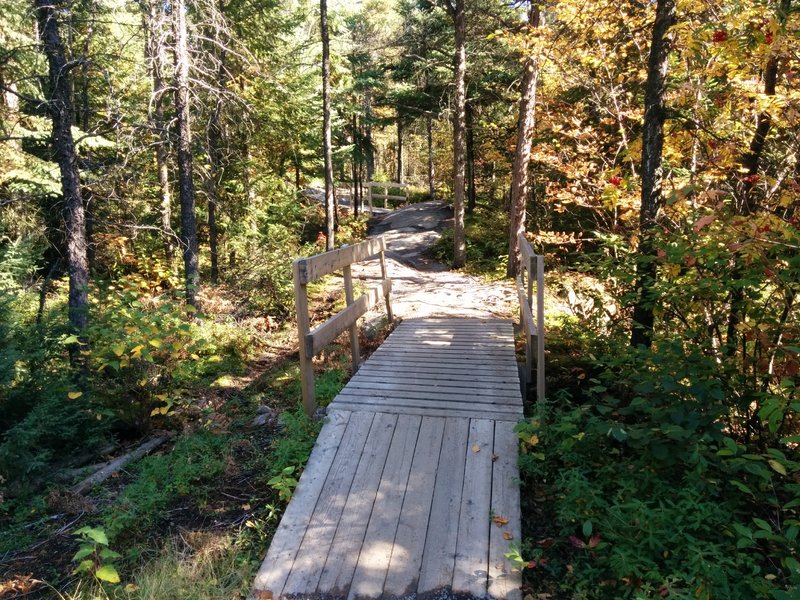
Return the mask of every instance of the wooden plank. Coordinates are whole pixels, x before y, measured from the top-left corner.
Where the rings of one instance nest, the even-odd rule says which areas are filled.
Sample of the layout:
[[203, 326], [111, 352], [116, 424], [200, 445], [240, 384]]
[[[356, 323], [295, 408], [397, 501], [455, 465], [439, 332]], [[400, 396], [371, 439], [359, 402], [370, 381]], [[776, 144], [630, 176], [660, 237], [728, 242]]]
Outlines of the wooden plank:
[[524, 261], [529, 261], [535, 254], [534, 250], [531, 244], [527, 239], [523, 233], [518, 233], [518, 243], [521, 255]]
[[395, 403], [399, 401], [414, 406], [462, 405], [480, 406], [489, 409], [493, 407], [504, 407], [515, 408], [521, 406], [518, 393], [504, 396], [485, 396], [478, 394], [437, 394], [402, 390], [386, 391], [371, 389], [355, 388], [349, 389], [345, 388], [338, 396], [355, 401], [359, 398], [366, 398], [373, 402], [384, 403]]
[[464, 359], [468, 360], [489, 358], [512, 361], [515, 360], [515, 353], [513, 348], [499, 349], [494, 350], [490, 349], [480, 350], [461, 350], [457, 348], [437, 348], [418, 346], [410, 346], [396, 347], [385, 347], [374, 352], [374, 355], [382, 354], [397, 355], [418, 354], [428, 356], [434, 356], [459, 360]]
[[316, 409], [314, 376], [312, 359], [313, 355], [306, 353], [304, 345], [304, 340], [310, 329], [310, 319], [306, 285], [302, 283], [299, 269], [299, 265], [296, 261], [293, 266], [293, 276], [298, 332], [300, 374], [301, 394], [305, 412], [309, 416], [313, 415]]
[[435, 486], [430, 484], [436, 478], [438, 459], [442, 445], [445, 419], [426, 417], [422, 419], [409, 478], [399, 518], [386, 579], [384, 585], [384, 597], [403, 597], [415, 592], [417, 580], [422, 562], [427, 533], [427, 528], [419, 525], [428, 523]]
[[334, 316], [311, 331], [304, 338], [306, 356], [314, 356], [328, 344], [335, 340], [338, 335], [347, 330], [356, 323], [358, 319], [379, 302], [382, 296], [389, 294], [391, 290], [391, 279], [384, 279], [380, 285], [372, 287], [350, 305], [340, 311]]
[[436, 408], [409, 406], [375, 405], [337, 401], [329, 405], [329, 411], [341, 410], [350, 411], [369, 411], [377, 413], [387, 413], [405, 415], [419, 415], [429, 417], [452, 417], [475, 418], [491, 418], [496, 421], [515, 423], [522, 418], [522, 407], [515, 413], [509, 413], [481, 410], [474, 410], [447, 408]]
[[408, 188], [409, 186], [408, 184], [396, 182], [367, 182], [367, 187], [378, 188]]
[[447, 418], [435, 482], [426, 542], [417, 590], [419, 594], [446, 589], [452, 585], [453, 578], [465, 465], [470, 420], [461, 418]]
[[259, 570], [254, 582], [254, 590], [271, 593], [273, 598], [279, 598], [292, 567], [309, 519], [314, 509], [348, 424], [350, 413], [346, 411], [337, 411], [329, 416], [319, 435], [297, 487], [270, 544], [268, 553]]
[[344, 246], [335, 250], [312, 256], [295, 260], [293, 264], [299, 275], [299, 281], [303, 284], [307, 284], [350, 264], [366, 260], [378, 254], [385, 249], [385, 240], [382, 235], [351, 246]]
[[310, 519], [293, 564], [292, 569], [286, 581], [282, 595], [311, 593], [316, 589], [321, 572], [320, 557], [327, 555], [345, 504], [346, 499], [358, 465], [358, 458], [362, 452], [375, 414], [359, 412], [351, 414], [346, 431]]
[[335, 403], [347, 403], [357, 405], [363, 405], [365, 409], [370, 410], [372, 406], [379, 411], [382, 407], [431, 408], [481, 412], [489, 414], [520, 414], [523, 405], [517, 401], [482, 402], [473, 398], [467, 401], [451, 400], [433, 400], [425, 398], [410, 398], [400, 395], [394, 396], [378, 395], [366, 393], [362, 394], [345, 392], [336, 396]]
[[513, 340], [479, 341], [473, 341], [454, 339], [450, 337], [433, 338], [428, 336], [422, 336], [415, 334], [407, 334], [404, 332], [399, 334], [395, 333], [383, 344], [396, 345], [413, 345], [417, 347], [440, 349], [449, 348], [463, 350], [500, 349], [507, 349], [510, 344], [513, 348]]
[[348, 600], [356, 600], [360, 598], [378, 598], [381, 594], [389, 565], [409, 476], [422, 420], [421, 416], [399, 415], [372, 513], [369, 522], [349, 591]]
[[[519, 546], [521, 537], [520, 493], [518, 483], [518, 440], [514, 432], [514, 424], [497, 422], [495, 426], [494, 454], [498, 457], [493, 464], [491, 509], [493, 514], [507, 518], [509, 523], [501, 527], [494, 524], [490, 527], [489, 562], [489, 573], [488, 592], [491, 597], [518, 600], [522, 597], [521, 590], [521, 572], [513, 570], [506, 556], [512, 543]], [[511, 534], [511, 540], [504, 538], [505, 531]]]
[[408, 349], [400, 352], [394, 351], [376, 351], [372, 356], [379, 358], [393, 360], [398, 360], [402, 359], [420, 362], [428, 362], [460, 365], [458, 364], [493, 366], [501, 367], [515, 365], [515, 358], [513, 355], [499, 356], [483, 356], [479, 354], [469, 354], [465, 353], [457, 354], [447, 354], [431, 351]]
[[486, 419], [471, 420], [466, 458], [465, 475], [458, 528], [457, 550], [452, 588], [454, 595], [467, 594], [475, 598], [482, 598], [486, 596], [487, 587], [492, 475], [492, 456], [494, 444], [494, 422]]
[[544, 317], [544, 260], [542, 256], [537, 256], [537, 343], [537, 401], [542, 403], [545, 399], [545, 340]]
[[421, 394], [425, 397], [430, 397], [435, 399], [466, 398], [471, 397], [482, 398], [494, 402], [498, 398], [512, 398], [518, 395], [518, 386], [486, 386], [474, 385], [468, 388], [449, 386], [443, 383], [430, 382], [421, 384], [406, 381], [400, 376], [392, 382], [386, 381], [379, 383], [370, 381], [365, 378], [351, 379], [343, 391], [354, 393], [356, 389], [361, 393], [377, 393], [381, 395], [404, 395], [408, 393]]
[[409, 358], [388, 359], [372, 358], [368, 360], [366, 364], [376, 367], [413, 370], [433, 372], [437, 369], [442, 372], [463, 373], [477, 376], [494, 373], [505, 376], [516, 376], [518, 372], [516, 363], [510, 364], [506, 362], [486, 364], [478, 364], [448, 361], [438, 361], [432, 364], [430, 360], [409, 357]]
[[438, 372], [425, 374], [414, 371], [413, 373], [399, 373], [388, 370], [380, 371], [371, 369], [361, 371], [349, 381], [352, 385], [355, 381], [360, 384], [369, 383], [374, 386], [384, 383], [400, 382], [417, 385], [432, 386], [440, 386], [454, 388], [473, 389], [477, 391], [486, 389], [501, 390], [507, 390], [513, 392], [517, 392], [519, 388], [519, 381], [517, 377], [483, 377], [465, 378], [461, 376]]
[[336, 533], [327, 556], [317, 589], [318, 593], [329, 594], [339, 597], [347, 596], [376, 496], [386, 461], [397, 420], [397, 415], [377, 414], [374, 419], [350, 489]]
[[[353, 372], [357, 371], [361, 363], [357, 323], [355, 322], [349, 327], [349, 332], [352, 366]], [[343, 275], [346, 305], [349, 306], [354, 303], [354, 294], [351, 265], [346, 265], [343, 269]]]

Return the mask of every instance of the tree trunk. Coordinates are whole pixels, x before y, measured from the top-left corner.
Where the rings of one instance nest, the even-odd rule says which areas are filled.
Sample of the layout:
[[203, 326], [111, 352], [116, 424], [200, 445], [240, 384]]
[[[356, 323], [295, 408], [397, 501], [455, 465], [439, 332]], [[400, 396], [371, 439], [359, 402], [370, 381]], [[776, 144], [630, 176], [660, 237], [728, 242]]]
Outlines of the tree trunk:
[[[89, 276], [85, 211], [81, 192], [76, 150], [71, 130], [74, 110], [72, 103], [70, 69], [67, 64], [58, 26], [58, 5], [52, 0], [33, 0], [43, 53], [47, 56], [49, 79], [48, 109], [52, 120], [52, 141], [55, 157], [59, 166], [61, 185], [64, 202], [64, 216], [66, 228], [66, 255], [69, 280], [68, 303], [68, 313], [71, 326], [78, 335], [82, 336], [88, 324], [88, 296]], [[81, 364], [81, 343], [70, 346], [70, 354], [73, 364]]]
[[159, 187], [159, 208], [165, 259], [171, 268], [174, 256], [173, 234], [171, 224], [171, 190], [169, 180], [169, 134], [165, 122], [163, 105], [166, 88], [163, 77], [164, 59], [164, 51], [159, 35], [162, 24], [160, 4], [154, 0], [143, 0], [141, 6], [143, 13], [143, 24], [146, 37], [145, 50], [146, 59], [150, 67], [152, 86], [152, 113], [149, 117], [152, 128], [157, 132], [158, 138], [155, 150], [155, 154]]
[[460, 268], [464, 266], [466, 261], [465, 228], [464, 220], [465, 212], [465, 115], [466, 93], [465, 81], [466, 73], [466, 43], [465, 0], [455, 0], [455, 8], [448, 3], [453, 18], [455, 33], [454, 77], [453, 138], [454, 164], [454, 249], [453, 268]]
[[[528, 192], [529, 166], [532, 146], [532, 136], [535, 125], [535, 109], [539, 71], [537, 58], [531, 52], [524, 61], [517, 129], [517, 143], [513, 159], [509, 223], [509, 255], [507, 269], [507, 277], [516, 277], [520, 267], [520, 254], [518, 236], [526, 231], [526, 211]], [[529, 21], [531, 27], [539, 27], [541, 18], [538, 6], [532, 3]]]
[[183, 254], [187, 302], [196, 306], [196, 293], [199, 282], [199, 267], [198, 244], [195, 210], [195, 194], [193, 178], [192, 149], [192, 142], [190, 124], [189, 73], [189, 57], [187, 43], [187, 27], [184, 0], [174, 0], [172, 5], [173, 17], [172, 21], [175, 44], [175, 105], [178, 139], [177, 158], [181, 213], [181, 232], [180, 236]]
[[466, 214], [473, 214], [476, 204], [475, 162], [474, 145], [474, 113], [472, 105], [466, 102], [465, 118], [466, 116], [466, 158], [467, 180], [468, 184]]
[[668, 69], [668, 59], [671, 46], [668, 31], [676, 19], [676, 0], [658, 0], [648, 63], [648, 72], [645, 93], [645, 106], [641, 168], [642, 188], [640, 218], [640, 242], [638, 250], [636, 285], [638, 298], [634, 307], [631, 340], [631, 346], [651, 347], [654, 322], [654, 304], [653, 291], [657, 277], [655, 250], [652, 238], [658, 212], [662, 204], [662, 186], [663, 174], [662, 155], [664, 136], [666, 82]]
[[435, 170], [433, 152], [433, 130], [432, 117], [427, 114], [426, 121], [427, 139], [428, 161], [428, 167], [427, 165], [428, 174], [429, 194], [431, 200], [435, 200], [436, 195], [435, 188]]
[[357, 217], [359, 213], [359, 193], [360, 189], [359, 174], [359, 163], [361, 154], [359, 140], [359, 132], [356, 112], [353, 113], [351, 126], [353, 147], [352, 158], [352, 171], [353, 189], [351, 201], [352, 216]]
[[400, 115], [398, 113], [397, 122], [397, 177], [396, 181], [399, 183], [404, 183], [403, 166], [403, 123]]
[[329, 37], [327, 17], [327, 0], [320, 0], [320, 15], [322, 46], [322, 80], [323, 102], [323, 146], [325, 181], [326, 240], [326, 251], [334, 250], [335, 207], [332, 156], [331, 111], [330, 88], [330, 60]]

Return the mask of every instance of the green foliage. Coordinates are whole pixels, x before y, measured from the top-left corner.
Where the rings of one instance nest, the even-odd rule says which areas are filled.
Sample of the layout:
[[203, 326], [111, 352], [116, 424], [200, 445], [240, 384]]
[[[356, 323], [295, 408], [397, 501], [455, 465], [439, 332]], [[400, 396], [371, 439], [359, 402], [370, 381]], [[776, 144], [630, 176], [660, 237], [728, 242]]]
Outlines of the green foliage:
[[133, 469], [135, 480], [125, 488], [115, 502], [104, 514], [104, 528], [111, 540], [127, 540], [145, 532], [163, 518], [164, 511], [181, 498], [190, 498], [194, 502], [202, 502], [210, 483], [224, 471], [230, 440], [225, 436], [202, 431], [178, 439], [171, 452], [144, 458]]
[[[508, 245], [506, 220], [508, 216], [500, 211], [487, 207], [479, 206], [474, 214], [467, 217], [465, 225], [466, 233], [467, 271], [496, 278], [505, 276], [506, 263], [508, 256]], [[453, 249], [453, 229], [446, 229], [435, 243], [433, 249], [433, 254], [436, 259], [445, 264], [452, 263]]]
[[792, 479], [800, 470], [795, 449], [789, 445], [758, 450], [732, 440], [724, 424], [732, 401], [715, 359], [676, 343], [662, 343], [657, 352], [631, 351], [621, 347], [587, 365], [582, 372], [595, 373], [582, 383], [577, 400], [564, 393], [543, 407], [539, 416], [517, 426], [522, 448], [520, 466], [526, 479], [544, 484], [553, 518], [546, 531], [537, 531], [532, 574], [545, 589], [567, 590], [578, 598], [673, 597], [779, 598], [800, 584], [797, 568], [797, 538], [800, 527], [799, 487]]
[[273, 443], [270, 470], [273, 476], [281, 476], [287, 468], [295, 469], [303, 467], [307, 461], [321, 427], [320, 423], [309, 418], [302, 409], [300, 406], [292, 411], [282, 412], [281, 419], [284, 429], [281, 436]]
[[72, 574], [90, 574], [99, 581], [117, 585], [120, 581], [120, 576], [113, 562], [116, 559], [121, 558], [120, 554], [110, 549], [108, 537], [102, 529], [85, 526], [75, 531], [74, 535], [78, 538], [79, 548], [71, 561], [78, 563]]
[[278, 474], [268, 480], [267, 484], [273, 489], [278, 492], [279, 499], [287, 503], [290, 501], [294, 490], [298, 483], [295, 474], [295, 466], [287, 466]]

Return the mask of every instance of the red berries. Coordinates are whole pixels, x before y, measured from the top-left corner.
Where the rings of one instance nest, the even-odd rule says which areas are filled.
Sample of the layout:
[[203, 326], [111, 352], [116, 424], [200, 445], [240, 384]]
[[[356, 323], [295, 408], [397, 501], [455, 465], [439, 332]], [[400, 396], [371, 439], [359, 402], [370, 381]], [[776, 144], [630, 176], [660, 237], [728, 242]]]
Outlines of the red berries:
[[771, 45], [773, 42], [773, 35], [770, 31], [765, 34], [765, 38], [766, 44]]
[[727, 31], [723, 30], [717, 30], [713, 32], [712, 41], [718, 43], [724, 42], [728, 40], [728, 35]]
[[619, 187], [623, 181], [622, 177], [618, 176], [619, 175], [614, 175], [608, 179], [608, 183], [617, 187]]

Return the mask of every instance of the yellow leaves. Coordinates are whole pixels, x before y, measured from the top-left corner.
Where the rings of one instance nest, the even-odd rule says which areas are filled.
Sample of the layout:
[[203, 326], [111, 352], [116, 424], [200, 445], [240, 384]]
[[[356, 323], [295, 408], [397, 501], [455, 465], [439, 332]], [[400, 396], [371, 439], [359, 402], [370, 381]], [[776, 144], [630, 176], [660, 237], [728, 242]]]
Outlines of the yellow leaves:
[[119, 343], [112, 346], [112, 352], [118, 357], [122, 356], [122, 355], [125, 351], [125, 345], [121, 343]]
[[80, 398], [83, 394], [83, 392], [77, 391], [69, 391], [67, 395], [70, 400], [74, 400]]
[[158, 339], [150, 339], [148, 343], [152, 346], [157, 349], [161, 348], [162, 344], [162, 341]]
[[480, 445], [476, 443], [476, 444], [473, 445], [471, 449], [473, 453], [479, 453], [481, 450]]
[[679, 276], [681, 270], [681, 266], [679, 264], [667, 263], [661, 268], [666, 279], [673, 280]]
[[506, 517], [498, 515], [494, 515], [492, 518], [492, 522], [499, 527], [501, 527], [509, 523], [509, 519]]
[[513, 540], [513, 534], [510, 532], [507, 531], [503, 532], [503, 539], [507, 540], [508, 541]]

